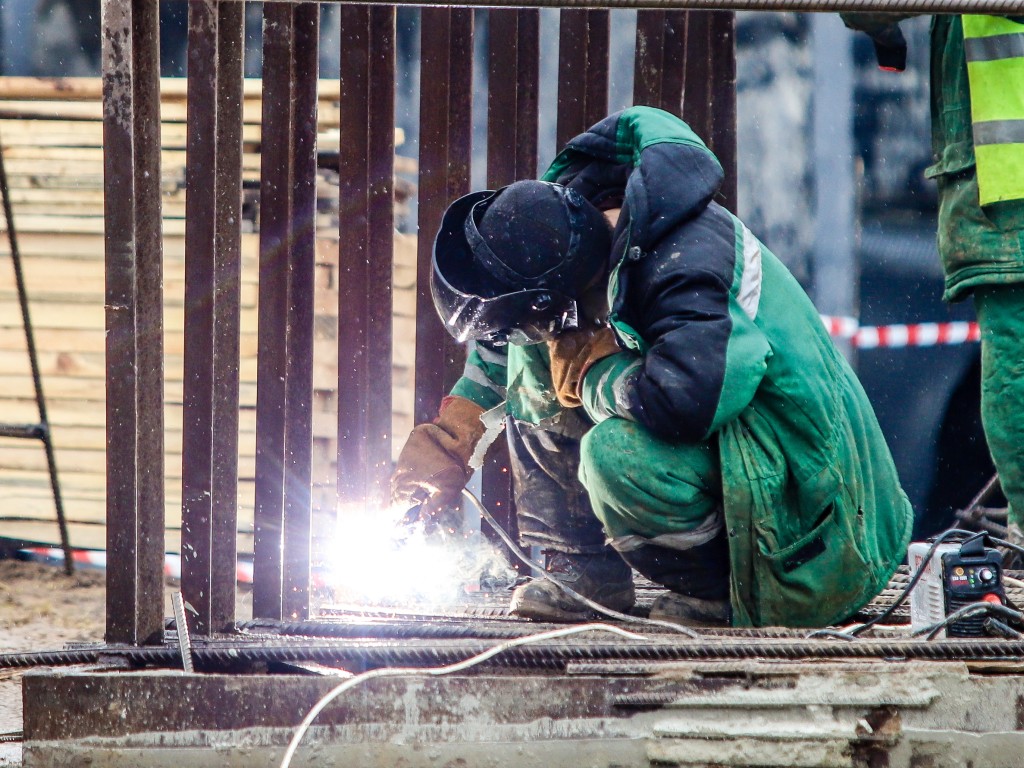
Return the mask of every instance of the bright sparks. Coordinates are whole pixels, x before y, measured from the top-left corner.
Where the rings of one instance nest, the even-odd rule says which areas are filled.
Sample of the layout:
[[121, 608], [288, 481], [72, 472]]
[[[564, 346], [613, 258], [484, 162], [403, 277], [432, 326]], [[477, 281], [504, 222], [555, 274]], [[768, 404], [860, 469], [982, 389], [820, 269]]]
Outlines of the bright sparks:
[[495, 583], [511, 584], [516, 575], [501, 555], [476, 531], [446, 531], [426, 533], [422, 524], [404, 526], [401, 521], [407, 510], [402, 508], [369, 509], [352, 505], [339, 509], [336, 528], [335, 555], [327, 579], [334, 592], [334, 599], [339, 602], [391, 606], [420, 603], [448, 604], [457, 602], [469, 592], [478, 591], [482, 579]]

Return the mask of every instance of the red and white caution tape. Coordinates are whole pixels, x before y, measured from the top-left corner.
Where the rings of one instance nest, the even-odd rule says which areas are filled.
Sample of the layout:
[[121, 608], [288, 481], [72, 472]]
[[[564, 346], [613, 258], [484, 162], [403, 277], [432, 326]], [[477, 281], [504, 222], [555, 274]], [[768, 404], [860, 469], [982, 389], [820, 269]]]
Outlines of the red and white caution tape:
[[937, 323], [899, 324], [880, 326], [861, 326], [856, 318], [848, 317], [838, 317], [822, 315], [822, 320], [829, 334], [834, 338], [851, 340], [854, 347], [862, 349], [910, 347], [922, 347], [976, 342], [980, 340], [980, 332], [978, 323], [961, 321]]
[[[107, 555], [105, 551], [91, 550], [72, 550], [72, 559], [75, 564], [84, 568], [97, 569], [105, 569], [107, 565]], [[20, 550], [32, 560], [57, 564], [62, 564], [64, 560], [63, 550], [59, 548], [33, 547]], [[181, 579], [181, 559], [179, 554], [166, 554], [163, 569], [165, 577], [173, 579]], [[253, 567], [252, 563], [242, 560], [236, 562], [236, 579], [238, 583], [251, 584], [253, 579]]]

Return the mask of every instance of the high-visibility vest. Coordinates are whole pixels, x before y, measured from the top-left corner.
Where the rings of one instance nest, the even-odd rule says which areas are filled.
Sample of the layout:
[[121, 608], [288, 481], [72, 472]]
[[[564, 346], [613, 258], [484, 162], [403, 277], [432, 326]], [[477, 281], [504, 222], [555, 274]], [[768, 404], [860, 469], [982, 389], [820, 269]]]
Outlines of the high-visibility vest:
[[1003, 17], [980, 15], [962, 15], [970, 95], [977, 174], [981, 205], [1024, 198], [1024, 25]]

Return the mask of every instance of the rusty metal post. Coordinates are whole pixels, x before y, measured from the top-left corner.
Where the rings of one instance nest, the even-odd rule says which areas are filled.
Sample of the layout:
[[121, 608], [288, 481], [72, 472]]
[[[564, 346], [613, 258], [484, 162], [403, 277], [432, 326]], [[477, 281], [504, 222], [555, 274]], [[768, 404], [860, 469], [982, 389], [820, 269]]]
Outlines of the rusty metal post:
[[160, 178], [159, 29], [157, 0], [103, 0], [103, 73], [106, 311], [107, 546], [106, 638], [108, 642], [138, 644], [163, 640], [164, 476], [162, 248]]
[[606, 115], [608, 109], [609, 75], [610, 15], [608, 10], [571, 9], [565, 8], [560, 11], [558, 108], [556, 131], [557, 148], [561, 149], [570, 139], [586, 130]]
[[257, 377], [256, 494], [255, 518], [253, 615], [262, 618], [307, 618], [309, 603], [312, 433], [312, 376], [315, 238], [317, 51], [319, 11], [317, 3], [265, 3], [264, 8], [264, 92], [263, 96], [258, 368]]
[[393, 199], [395, 16], [394, 7], [346, 4], [341, 7], [340, 119], [342, 140], [339, 157], [338, 454], [338, 501], [382, 503], [386, 497], [391, 461], [392, 278], [394, 237]]
[[637, 23], [634, 74], [634, 104], [657, 107], [682, 117], [692, 124], [690, 117], [683, 108], [684, 72], [688, 18], [687, 12], [676, 10], [639, 10], [637, 14]]
[[432, 246], [444, 210], [451, 200], [468, 192], [470, 181], [473, 25], [472, 10], [443, 7], [424, 7], [421, 12], [421, 64], [419, 185], [416, 318], [415, 391], [414, 417], [417, 423], [428, 422], [436, 416], [439, 404], [461, 372], [465, 352], [445, 330], [435, 311], [429, 289]]
[[681, 116], [718, 156], [727, 174], [718, 201], [730, 209], [736, 209], [736, 108], [735, 83], [736, 79], [734, 13], [729, 11], [642, 11], [638, 13], [634, 81], [634, 103], [655, 106]]
[[187, 173], [184, 396], [182, 491], [182, 591], [197, 613], [190, 623], [192, 631], [204, 635], [233, 625], [236, 548], [240, 296], [241, 255], [240, 244], [243, 13], [241, 3], [208, 4], [202, 0], [189, 1]]
[[[510, 10], [492, 9], [489, 13], [489, 67], [487, 181], [488, 187], [495, 189], [521, 179], [535, 178], [537, 174], [538, 99], [539, 81], [539, 12], [535, 10]], [[499, 441], [493, 445], [486, 458], [483, 469], [482, 500], [502, 526], [515, 536], [517, 529], [512, 493], [507, 442]]]

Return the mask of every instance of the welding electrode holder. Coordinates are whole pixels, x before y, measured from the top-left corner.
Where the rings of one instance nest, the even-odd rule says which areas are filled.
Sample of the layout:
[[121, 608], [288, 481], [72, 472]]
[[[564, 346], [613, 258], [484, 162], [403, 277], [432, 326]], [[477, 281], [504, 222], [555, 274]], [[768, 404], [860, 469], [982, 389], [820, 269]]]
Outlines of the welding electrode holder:
[[423, 533], [427, 536], [437, 536], [441, 538], [454, 535], [462, 529], [463, 518], [460, 508], [439, 507], [430, 504], [430, 495], [425, 489], [419, 489], [411, 498], [412, 505], [403, 515], [398, 524], [399, 528], [404, 531], [411, 532], [422, 526]]

